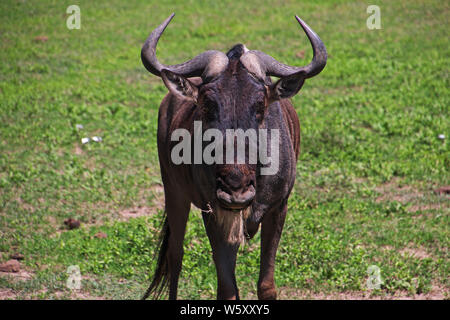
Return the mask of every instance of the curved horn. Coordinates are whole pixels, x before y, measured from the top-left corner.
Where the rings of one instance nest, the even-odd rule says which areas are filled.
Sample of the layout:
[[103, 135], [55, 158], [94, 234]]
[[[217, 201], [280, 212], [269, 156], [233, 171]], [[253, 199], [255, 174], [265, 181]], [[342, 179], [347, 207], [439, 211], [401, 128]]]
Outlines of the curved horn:
[[261, 51], [249, 51], [257, 56], [265, 69], [267, 75], [279, 77], [285, 77], [297, 73], [304, 72], [305, 76], [305, 79], [315, 76], [322, 71], [326, 64], [327, 58], [327, 52], [324, 44], [316, 33], [302, 20], [297, 15], [295, 17], [305, 32], [309, 39], [313, 49], [313, 59], [307, 66], [301, 67], [290, 66], [279, 62], [277, 60]]
[[225, 61], [228, 62], [228, 59], [224, 53], [213, 50], [207, 51], [198, 55], [192, 59], [181, 64], [171, 65], [165, 65], [159, 62], [156, 56], [156, 47], [159, 39], [167, 26], [175, 15], [173, 12], [164, 22], [155, 29], [152, 32], [147, 39], [141, 50], [141, 59], [146, 69], [153, 74], [157, 76], [161, 76], [161, 70], [166, 69], [173, 72], [187, 77], [202, 76], [206, 68], [208, 72], [208, 66], [211, 60], [216, 59], [219, 65], [223, 65]]

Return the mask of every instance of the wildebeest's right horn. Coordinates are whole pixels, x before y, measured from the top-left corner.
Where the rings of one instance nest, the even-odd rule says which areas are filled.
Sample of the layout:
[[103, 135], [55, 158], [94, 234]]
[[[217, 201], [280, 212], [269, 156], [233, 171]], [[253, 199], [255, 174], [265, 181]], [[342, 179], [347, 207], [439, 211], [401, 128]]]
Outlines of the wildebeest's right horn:
[[215, 69], [208, 65], [214, 60], [213, 64], [221, 69], [228, 63], [228, 59], [225, 54], [219, 51], [211, 50], [200, 54], [188, 61], [181, 64], [173, 65], [165, 65], [160, 63], [156, 57], [156, 46], [159, 39], [167, 26], [175, 15], [173, 12], [162, 24], [152, 31], [142, 48], [141, 53], [141, 59], [146, 69], [153, 74], [157, 76], [161, 76], [161, 70], [166, 69], [186, 77], [202, 76], [205, 72], [218, 71], [209, 69]]
[[297, 15], [295, 17], [307, 35], [311, 43], [313, 50], [313, 59], [309, 65], [302, 67], [298, 67], [286, 65], [278, 61], [269, 55], [268, 55], [263, 52], [254, 50], [248, 51], [258, 56], [258, 57], [265, 69], [267, 75], [279, 77], [284, 77], [303, 72], [305, 79], [312, 77], [320, 73], [326, 65], [327, 59], [327, 52], [324, 44], [316, 33], [302, 20]]

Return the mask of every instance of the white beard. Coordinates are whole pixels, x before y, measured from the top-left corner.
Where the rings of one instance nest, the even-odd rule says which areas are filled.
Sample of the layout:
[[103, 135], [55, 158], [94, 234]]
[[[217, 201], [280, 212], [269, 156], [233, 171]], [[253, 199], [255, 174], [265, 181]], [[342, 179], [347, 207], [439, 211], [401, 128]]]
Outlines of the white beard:
[[244, 231], [245, 231], [244, 224], [250, 213], [251, 207], [248, 207], [238, 212], [224, 209], [217, 205], [215, 212], [215, 219], [221, 229], [222, 229], [225, 240], [230, 244], [243, 244], [245, 240], [245, 236]]

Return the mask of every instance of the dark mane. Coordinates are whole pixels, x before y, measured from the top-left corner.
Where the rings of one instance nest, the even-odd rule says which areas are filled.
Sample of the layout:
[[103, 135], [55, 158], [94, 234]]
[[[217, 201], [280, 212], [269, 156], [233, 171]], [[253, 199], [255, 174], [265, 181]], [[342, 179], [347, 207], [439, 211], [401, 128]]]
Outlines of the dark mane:
[[236, 59], [240, 59], [240, 57], [244, 54], [245, 50], [245, 46], [242, 44], [237, 44], [231, 48], [226, 54], [229, 60]]

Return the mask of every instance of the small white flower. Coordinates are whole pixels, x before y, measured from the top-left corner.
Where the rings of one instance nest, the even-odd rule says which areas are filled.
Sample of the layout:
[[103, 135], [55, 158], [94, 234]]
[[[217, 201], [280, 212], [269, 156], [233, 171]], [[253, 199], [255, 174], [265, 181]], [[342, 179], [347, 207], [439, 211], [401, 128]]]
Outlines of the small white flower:
[[84, 128], [85, 127], [81, 124], [76, 124], [76, 129], [80, 130]]
[[85, 144], [89, 142], [90, 140], [90, 139], [86, 137], [81, 139], [82, 144]]
[[439, 139], [444, 140], [445, 139], [445, 135], [443, 134], [439, 134], [438, 137]]
[[102, 138], [98, 136], [94, 136], [93, 138], [92, 136], [92, 140], [96, 142], [101, 142], [102, 140]]

